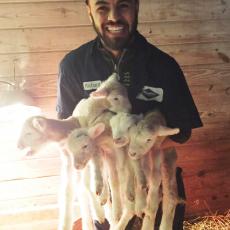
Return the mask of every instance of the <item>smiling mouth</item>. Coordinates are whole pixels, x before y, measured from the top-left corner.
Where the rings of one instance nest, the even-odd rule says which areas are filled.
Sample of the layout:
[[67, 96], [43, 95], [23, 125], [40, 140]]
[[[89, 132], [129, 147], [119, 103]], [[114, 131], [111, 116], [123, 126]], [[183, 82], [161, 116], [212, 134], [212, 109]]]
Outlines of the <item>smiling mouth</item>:
[[106, 26], [106, 30], [111, 33], [116, 34], [123, 33], [125, 31], [125, 27], [123, 26]]

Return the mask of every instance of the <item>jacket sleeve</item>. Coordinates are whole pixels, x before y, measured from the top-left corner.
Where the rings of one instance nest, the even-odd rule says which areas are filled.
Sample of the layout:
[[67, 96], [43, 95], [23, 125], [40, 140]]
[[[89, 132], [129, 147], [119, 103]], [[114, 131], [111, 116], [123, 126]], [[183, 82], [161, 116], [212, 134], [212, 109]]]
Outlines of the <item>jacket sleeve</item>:
[[69, 61], [67, 57], [65, 57], [61, 62], [59, 66], [59, 71], [57, 87], [57, 107], [56, 105], [57, 116], [59, 119], [63, 119], [67, 118], [72, 115], [72, 113], [74, 109], [77, 104], [83, 97], [82, 83], [74, 65]]
[[164, 93], [163, 108], [167, 123], [168, 127], [176, 127], [180, 128], [180, 133], [176, 135], [169, 137], [173, 140], [177, 142], [182, 143], [186, 141], [190, 138], [192, 129], [197, 128], [202, 126], [202, 122], [186, 81], [183, 73], [181, 69], [173, 58], [171, 60], [170, 67], [166, 68], [165, 81], [166, 82], [165, 87]]

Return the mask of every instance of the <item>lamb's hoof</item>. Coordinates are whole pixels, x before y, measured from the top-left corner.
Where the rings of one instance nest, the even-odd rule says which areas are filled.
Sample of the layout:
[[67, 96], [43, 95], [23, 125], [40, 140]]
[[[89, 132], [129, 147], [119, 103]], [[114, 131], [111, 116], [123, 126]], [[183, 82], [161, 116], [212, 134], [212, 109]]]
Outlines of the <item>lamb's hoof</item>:
[[132, 193], [127, 193], [127, 196], [128, 200], [132, 202], [135, 201], [135, 195]]
[[103, 193], [102, 192], [103, 186], [99, 185], [101, 186], [97, 186], [96, 189], [96, 195], [99, 196]]
[[103, 217], [104, 218], [100, 218], [96, 221], [100, 222], [98, 223], [101, 224], [105, 223], [105, 218]]
[[136, 212], [136, 216], [140, 218], [142, 218], [144, 213], [140, 211], [141, 212]]
[[100, 202], [101, 206], [105, 205], [107, 203], [107, 199], [102, 199]]
[[119, 212], [113, 214], [113, 219], [115, 223], [118, 223], [120, 219], [121, 216]]
[[147, 191], [148, 189], [148, 183], [147, 185], [146, 181], [144, 181], [140, 184], [141, 186], [141, 190]]
[[99, 196], [101, 195], [101, 191], [96, 191], [96, 195]]

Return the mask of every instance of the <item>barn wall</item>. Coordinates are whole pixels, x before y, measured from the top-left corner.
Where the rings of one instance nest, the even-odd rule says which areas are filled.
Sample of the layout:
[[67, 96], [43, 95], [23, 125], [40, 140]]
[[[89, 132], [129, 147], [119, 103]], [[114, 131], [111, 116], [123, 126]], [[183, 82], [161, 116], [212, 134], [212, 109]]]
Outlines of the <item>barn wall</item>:
[[[229, 208], [230, 198], [229, 166], [230, 162], [230, 28], [230, 0], [193, 0], [189, 1], [179, 0], [140, 0], [139, 30], [149, 41], [176, 58], [183, 70], [204, 124], [203, 128], [194, 130], [191, 140], [183, 145], [176, 145], [178, 156], [178, 165], [183, 168], [183, 174], [187, 198], [187, 216], [219, 212], [223, 213]], [[70, 50], [95, 37], [93, 30], [88, 19], [83, 1], [53, 0], [0, 0], [0, 80], [12, 81], [15, 77], [18, 82], [26, 80], [25, 87], [35, 100], [36, 105], [40, 106], [47, 117], [56, 117], [55, 108], [58, 64], [62, 57]], [[11, 143], [9, 138], [5, 138], [8, 140], [0, 142], [0, 214], [6, 218], [0, 218], [0, 225], [8, 226], [13, 215], [14, 221], [9, 229], [17, 222], [26, 230], [27, 222], [32, 220], [35, 227], [39, 221], [39, 229], [43, 227], [48, 230], [57, 220], [57, 194], [59, 182], [60, 159], [57, 153], [53, 151], [28, 158], [22, 157]], [[17, 214], [18, 210], [25, 213], [24, 216]], [[13, 210], [15, 214], [9, 214]]]

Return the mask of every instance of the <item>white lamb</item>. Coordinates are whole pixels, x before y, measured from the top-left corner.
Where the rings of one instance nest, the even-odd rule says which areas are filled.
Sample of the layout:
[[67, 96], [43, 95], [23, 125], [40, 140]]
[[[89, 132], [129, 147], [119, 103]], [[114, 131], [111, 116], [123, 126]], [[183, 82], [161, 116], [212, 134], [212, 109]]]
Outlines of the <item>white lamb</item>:
[[[161, 166], [162, 162], [161, 155], [160, 146], [164, 138], [169, 135], [173, 135], [179, 133], [179, 129], [177, 128], [172, 129], [165, 126], [165, 121], [163, 117], [160, 112], [155, 111], [146, 115], [143, 120], [140, 121], [135, 125], [131, 127], [129, 133], [130, 139], [128, 152], [129, 156], [133, 159], [140, 159], [144, 157], [150, 158], [152, 159], [148, 161], [152, 163], [151, 164], [149, 172], [147, 176], [148, 180], [149, 188], [147, 199], [147, 205], [145, 209], [145, 216], [143, 221], [142, 230], [148, 230], [154, 225], [155, 221], [156, 214], [161, 197], [159, 193], [160, 184], [162, 178], [163, 188], [163, 195], [168, 198], [163, 198], [164, 200], [171, 199], [171, 197], [167, 197], [169, 193], [164, 191], [171, 191], [176, 185], [170, 187], [166, 185], [176, 182], [171, 178], [175, 177], [175, 174], [166, 177], [163, 173], [161, 179]], [[171, 223], [173, 220], [167, 214], [167, 223]], [[166, 206], [163, 206], [163, 216], [167, 213]], [[161, 219], [165, 220], [165, 216]], [[151, 149], [155, 151], [151, 152]]]
[[[121, 213], [121, 205], [120, 198], [118, 177], [116, 167], [116, 155], [113, 146], [112, 138], [110, 136], [110, 132], [107, 128], [104, 123], [98, 123], [93, 126], [74, 130], [69, 136], [67, 141], [68, 147], [73, 154], [73, 156], [76, 160], [80, 158], [84, 159], [84, 156], [88, 156], [85, 158], [87, 159], [82, 161], [83, 163], [88, 162], [88, 159], [93, 158], [103, 158], [103, 165], [101, 165], [101, 160], [99, 164], [95, 165], [98, 170], [104, 169], [108, 174], [108, 179], [111, 193], [112, 205], [112, 218], [111, 222], [116, 222], [120, 219]], [[92, 136], [92, 129], [94, 133]], [[107, 178], [105, 175], [105, 181]]]
[[[79, 128], [72, 131], [69, 135], [67, 141], [68, 150], [72, 153], [74, 161], [74, 165], [76, 169], [84, 169], [89, 162], [93, 172], [95, 181], [95, 186], [94, 190], [97, 195], [101, 195], [104, 186], [103, 185], [103, 157], [99, 147], [97, 146], [96, 142], [91, 140], [96, 140], [96, 139], [104, 130], [105, 129], [104, 124], [100, 123], [98, 123], [98, 124], [92, 127], [88, 128]], [[103, 204], [107, 201], [107, 197], [103, 197], [105, 198], [100, 202]]]
[[[129, 136], [129, 129], [135, 125], [142, 117], [142, 115], [135, 115], [127, 113], [121, 112], [112, 117], [110, 120], [110, 125], [111, 127], [113, 140], [117, 147], [122, 147], [126, 146], [129, 142], [130, 137]], [[138, 186], [140, 186], [143, 190], [147, 187], [146, 183], [146, 179], [144, 174], [142, 170], [140, 161], [135, 159], [135, 160], [131, 161], [134, 167], [135, 174], [137, 181]]]
[[[88, 210], [89, 203], [87, 198], [85, 196], [85, 188], [82, 186], [83, 184], [81, 177], [83, 177], [74, 169], [73, 158], [71, 154], [66, 150], [65, 145], [65, 140], [70, 132], [74, 129], [78, 128], [79, 126], [78, 120], [72, 117], [68, 119], [64, 120], [60, 120], [50, 119], [40, 116], [33, 116], [26, 120], [23, 126], [18, 142], [18, 148], [23, 149], [28, 148], [28, 154], [35, 153], [41, 149], [50, 142], [58, 142], [60, 149], [62, 162], [61, 179], [61, 192], [60, 196], [59, 223], [58, 230], [72, 230], [72, 225], [74, 190], [74, 181], [76, 181], [79, 191], [79, 195], [81, 192], [81, 199], [78, 201], [85, 201], [80, 203], [80, 210]], [[90, 215], [83, 217], [83, 224], [87, 230], [93, 229], [92, 221], [92, 217]], [[80, 178], [77, 180], [74, 179], [77, 173]], [[81, 211], [84, 215], [91, 212]], [[88, 173], [86, 168], [82, 173], [83, 174]]]
[[[77, 119], [79, 123], [81, 128], [94, 126], [96, 124], [102, 122], [108, 127], [109, 125], [109, 121], [114, 114], [114, 113], [108, 110], [110, 104], [109, 103], [106, 98], [96, 98], [90, 97], [86, 99], [83, 99], [78, 103], [73, 112], [72, 116]], [[84, 168], [87, 162], [91, 159], [91, 166], [94, 171], [96, 186], [95, 184], [96, 190], [96, 194], [99, 195], [101, 194], [103, 188], [103, 184], [101, 168], [101, 159], [100, 154], [93, 154], [92, 155], [93, 151], [88, 151], [88, 155], [83, 152], [79, 155], [79, 151], [80, 146], [84, 147], [87, 141], [82, 133], [81, 136], [80, 132], [84, 130], [87, 132], [87, 129], [82, 129], [76, 132], [80, 135], [76, 142], [76, 138], [68, 138], [74, 140], [70, 147], [71, 152], [74, 153], [75, 165], [77, 169]], [[89, 129], [89, 135], [91, 133]], [[81, 141], [81, 144], [77, 143]]]
[[[74, 110], [72, 116], [77, 118], [79, 122], [81, 127], [89, 127], [99, 122], [103, 122], [108, 126], [109, 119], [115, 114], [111, 111], [129, 110], [131, 109], [131, 105], [129, 101], [126, 89], [117, 79], [117, 74], [112, 74], [107, 80], [103, 82], [101, 86], [94, 92], [92, 92], [90, 97], [86, 99], [82, 99], [77, 105]], [[98, 156], [95, 156], [92, 161], [96, 161]], [[98, 167], [97, 162], [95, 162], [97, 164], [93, 167], [96, 169]], [[94, 174], [99, 176], [99, 170]], [[101, 188], [99, 192], [97, 187], [97, 192], [101, 193]], [[100, 179], [98, 176], [98, 178], [97, 183]], [[74, 151], [73, 147], [71, 151]]]
[[103, 82], [102, 83], [96, 91], [92, 92], [90, 96], [95, 98], [99, 97], [106, 98], [109, 103], [110, 103], [109, 110], [110, 110], [117, 113], [118, 112], [129, 112], [131, 109], [131, 105], [128, 96], [126, 88], [118, 81], [117, 77], [118, 77], [116, 73], [113, 73], [112, 75], [108, 77], [108, 79]]
[[[135, 196], [135, 214], [140, 217], [142, 216], [146, 203], [146, 192], [145, 188], [147, 188], [147, 183], [145, 175], [143, 169], [142, 170], [141, 160], [133, 160], [129, 158], [130, 159], [126, 159], [126, 161], [130, 162], [135, 178], [136, 183], [134, 188], [128, 184], [127, 185], [126, 195], [128, 198], [134, 196]], [[112, 130], [112, 135], [116, 146], [124, 149], [126, 156], [128, 156], [127, 151], [127, 147], [125, 147], [129, 142], [129, 129], [139, 121], [142, 117], [142, 115], [135, 115], [127, 113], [121, 112], [112, 117], [110, 121], [111, 128]]]
[[79, 171], [75, 169], [74, 164], [73, 156], [69, 152], [62, 148], [61, 153], [62, 158], [61, 185], [61, 191], [59, 203], [60, 207], [60, 213], [58, 230], [72, 230], [73, 218], [73, 209], [74, 199], [77, 191], [78, 202], [79, 201], [81, 215], [82, 221], [82, 230], [94, 230], [93, 220], [97, 220], [101, 223], [103, 223], [105, 219], [104, 215], [104, 211], [102, 207], [99, 203], [96, 197], [95, 193], [92, 193], [90, 183], [91, 183], [92, 173], [89, 166], [87, 166], [82, 170]]
[[18, 148], [23, 149], [27, 148], [28, 152], [28, 155], [32, 154], [38, 151], [47, 144], [51, 142], [59, 142], [65, 139], [71, 131], [79, 126], [78, 120], [72, 117], [68, 119], [63, 120], [49, 119], [45, 117], [41, 116], [32, 116], [25, 121], [20, 134], [17, 145], [18, 145]]
[[154, 111], [149, 113], [141, 120], [135, 125], [132, 126], [129, 131], [129, 135], [130, 139], [128, 152], [129, 156], [133, 159], [138, 159], [142, 158], [142, 156], [147, 154], [153, 147], [158, 150], [159, 150], [161, 144], [166, 137], [170, 135], [174, 135], [180, 132], [178, 128], [172, 128], [166, 127], [166, 123], [161, 113], [157, 111]]

